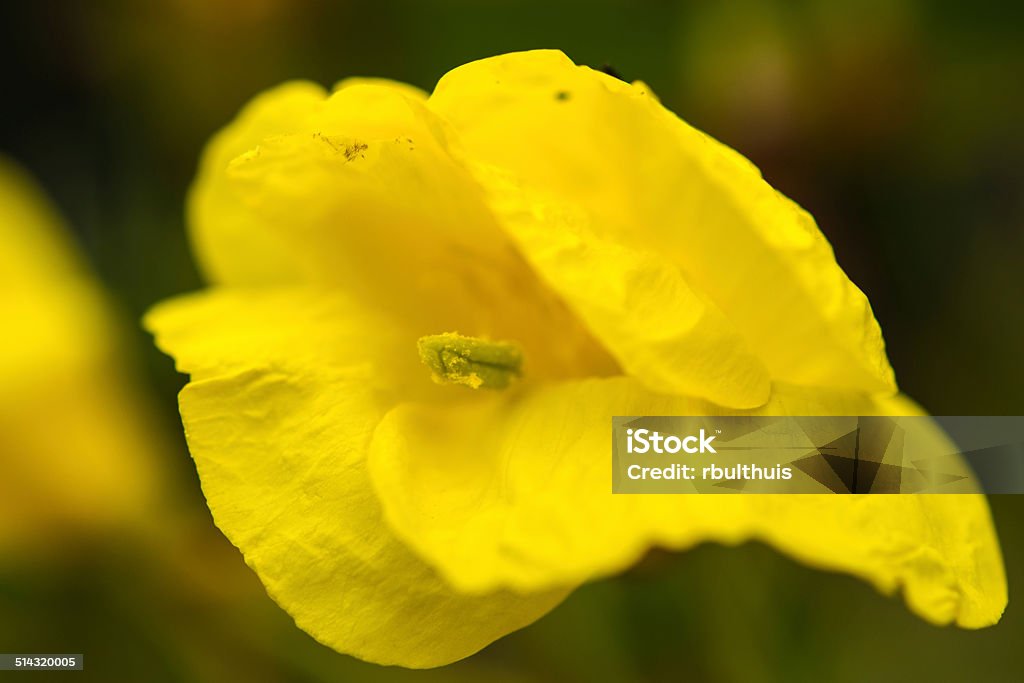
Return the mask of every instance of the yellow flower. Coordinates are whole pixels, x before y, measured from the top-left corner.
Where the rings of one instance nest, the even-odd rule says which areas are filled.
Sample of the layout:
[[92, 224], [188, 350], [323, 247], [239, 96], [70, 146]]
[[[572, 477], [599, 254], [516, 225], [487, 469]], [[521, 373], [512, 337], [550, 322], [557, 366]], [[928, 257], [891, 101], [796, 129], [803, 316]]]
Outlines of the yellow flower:
[[154, 460], [156, 433], [136, 388], [124, 370], [115, 321], [97, 283], [77, 257], [47, 199], [21, 170], [0, 156], [0, 316], [6, 322], [0, 348], [0, 562], [24, 560], [27, 553], [58, 551], [65, 546], [61, 539], [146, 525], [158, 486]]
[[898, 393], [867, 298], [844, 276], [811, 216], [767, 185], [750, 162], [667, 112], [647, 90], [573, 64], [558, 51], [506, 55], [465, 65], [444, 76], [431, 96], [390, 81], [345, 80], [329, 95], [309, 83], [289, 83], [258, 97], [208, 147], [190, 201], [191, 237], [211, 288], [155, 307], [145, 322], [191, 380], [179, 397], [185, 430], [214, 519], [301, 628], [340, 651], [378, 662], [425, 668], [453, 661], [540, 617], [580, 583], [625, 569], [652, 546], [682, 549], [704, 541], [762, 540], [807, 563], [860, 576], [888, 594], [901, 589], [910, 608], [930, 621], [977, 628], [997, 621], [1006, 602], [1005, 573], [986, 504], [982, 496], [612, 496], [608, 459], [611, 415], [756, 413], [805, 415], [912, 414], [919, 410]]

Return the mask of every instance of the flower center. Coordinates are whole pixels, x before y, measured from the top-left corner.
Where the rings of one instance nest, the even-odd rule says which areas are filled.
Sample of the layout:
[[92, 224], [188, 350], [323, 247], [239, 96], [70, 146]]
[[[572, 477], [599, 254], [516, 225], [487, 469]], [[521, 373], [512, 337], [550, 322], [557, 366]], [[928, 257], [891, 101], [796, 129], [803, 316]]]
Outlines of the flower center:
[[515, 343], [503, 341], [494, 341], [451, 333], [420, 337], [417, 344], [421, 361], [431, 369], [433, 380], [440, 384], [455, 383], [475, 388], [503, 389], [507, 387], [513, 379], [520, 376], [523, 356], [520, 347]]

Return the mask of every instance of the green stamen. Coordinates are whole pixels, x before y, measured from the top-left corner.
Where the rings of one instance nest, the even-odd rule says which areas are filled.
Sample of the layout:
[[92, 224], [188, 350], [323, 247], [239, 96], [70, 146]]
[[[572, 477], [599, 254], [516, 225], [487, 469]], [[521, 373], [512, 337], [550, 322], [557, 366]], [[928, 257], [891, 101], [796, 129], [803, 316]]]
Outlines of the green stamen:
[[455, 332], [421, 337], [417, 344], [421, 360], [432, 370], [432, 379], [439, 384], [454, 383], [476, 388], [502, 389], [508, 386], [513, 379], [521, 376], [522, 352], [518, 345], [510, 342], [494, 341], [460, 335]]

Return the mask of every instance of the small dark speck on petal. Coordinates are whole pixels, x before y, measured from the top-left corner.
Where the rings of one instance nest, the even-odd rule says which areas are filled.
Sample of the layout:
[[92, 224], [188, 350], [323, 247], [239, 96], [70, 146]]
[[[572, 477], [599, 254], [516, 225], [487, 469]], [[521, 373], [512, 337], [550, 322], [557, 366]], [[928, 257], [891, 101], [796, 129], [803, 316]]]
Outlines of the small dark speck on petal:
[[610, 64], [606, 63], [600, 67], [599, 71], [600, 71], [612, 77], [623, 81], [628, 82], [620, 73], [617, 69]]
[[562, 89], [555, 94], [555, 99], [559, 101], [568, 101], [571, 97], [571, 93]]
[[358, 157], [359, 158], [365, 158], [364, 152], [368, 149], [368, 144], [361, 142], [353, 142], [353, 143], [346, 145], [344, 151], [344, 156], [347, 161], [351, 161]]

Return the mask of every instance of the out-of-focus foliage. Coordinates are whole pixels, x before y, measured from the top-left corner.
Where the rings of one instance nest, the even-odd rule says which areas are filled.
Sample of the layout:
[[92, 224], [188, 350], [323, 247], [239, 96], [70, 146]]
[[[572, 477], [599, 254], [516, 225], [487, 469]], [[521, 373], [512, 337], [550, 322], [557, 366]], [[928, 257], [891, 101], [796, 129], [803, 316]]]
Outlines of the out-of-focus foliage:
[[[806, 570], [758, 546], [729, 550], [710, 546], [680, 557], [654, 555], [628, 576], [587, 587], [547, 618], [451, 668], [429, 673], [373, 668], [324, 649], [292, 626], [210, 522], [179, 431], [174, 394], [184, 381], [131, 322], [158, 298], [197, 288], [183, 229], [184, 196], [203, 143], [253, 94], [290, 77], [305, 77], [328, 85], [350, 75], [386, 76], [430, 89], [440, 74], [471, 59], [526, 48], [558, 47], [582, 64], [611, 65], [626, 78], [641, 78], [681, 116], [752, 158], [771, 183], [809, 209], [835, 247], [838, 261], [867, 293], [884, 330], [900, 386], [936, 414], [1021, 414], [1024, 410], [1024, 315], [1019, 304], [1024, 294], [1024, 137], [1019, 128], [1024, 116], [1024, 5], [1007, 2], [779, 0], [729, 3], [605, 0], [584, 2], [439, 0], [318, 3], [307, 0], [103, 0], [89, 3], [7, 3], [0, 11], [0, 49], [8, 78], [0, 118], [0, 149], [26, 166], [52, 195], [120, 318], [121, 367], [141, 366], [132, 391], [147, 392], [156, 404], [154, 454], [164, 498], [142, 530], [67, 536], [57, 557], [7, 550], [0, 580], [0, 648], [73, 649], [87, 653], [87, 677], [99, 680], [538, 680], [824, 680], [1005, 679], [1024, 665], [1024, 614], [1012, 597], [1024, 576], [1024, 500], [1013, 496], [991, 500], [1011, 586], [1011, 603], [1000, 626], [976, 633], [935, 629], [853, 580]], [[125, 485], [140, 491], [141, 475], [125, 476]]]

